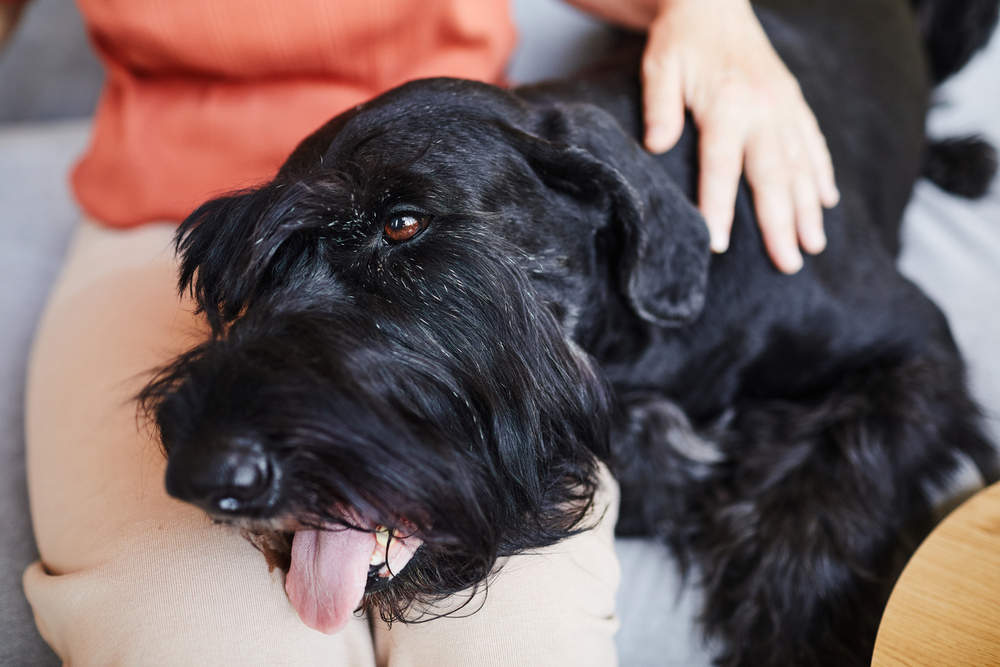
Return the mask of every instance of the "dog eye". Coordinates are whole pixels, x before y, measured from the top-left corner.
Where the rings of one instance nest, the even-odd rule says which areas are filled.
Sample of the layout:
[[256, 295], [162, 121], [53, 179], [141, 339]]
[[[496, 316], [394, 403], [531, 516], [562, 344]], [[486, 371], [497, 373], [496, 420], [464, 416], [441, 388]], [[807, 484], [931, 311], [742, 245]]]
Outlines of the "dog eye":
[[409, 240], [415, 236], [426, 227], [429, 221], [429, 217], [417, 214], [403, 214], [392, 217], [384, 226], [384, 234], [387, 239], [392, 242], [400, 242]]

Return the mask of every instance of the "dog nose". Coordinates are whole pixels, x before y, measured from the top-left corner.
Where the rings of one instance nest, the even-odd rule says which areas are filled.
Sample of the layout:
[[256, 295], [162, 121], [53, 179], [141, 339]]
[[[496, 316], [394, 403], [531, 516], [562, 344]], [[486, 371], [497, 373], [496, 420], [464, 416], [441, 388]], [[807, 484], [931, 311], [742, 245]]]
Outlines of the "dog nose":
[[179, 499], [198, 505], [214, 515], [259, 517], [272, 507], [277, 496], [278, 468], [273, 460], [258, 443], [241, 438], [231, 443], [215, 443], [210, 447], [190, 447], [172, 453], [167, 467], [166, 486], [169, 494]]

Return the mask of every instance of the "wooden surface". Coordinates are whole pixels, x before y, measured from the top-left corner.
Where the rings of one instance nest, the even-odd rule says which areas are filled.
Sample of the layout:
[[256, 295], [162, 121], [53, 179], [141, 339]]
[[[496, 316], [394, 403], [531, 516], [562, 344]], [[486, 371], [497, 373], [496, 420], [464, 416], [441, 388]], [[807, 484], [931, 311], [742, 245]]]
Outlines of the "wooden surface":
[[918, 549], [896, 584], [881, 623], [873, 657], [873, 667], [959, 666], [1000, 665], [1000, 484], [995, 484], [972, 497], [947, 517]]

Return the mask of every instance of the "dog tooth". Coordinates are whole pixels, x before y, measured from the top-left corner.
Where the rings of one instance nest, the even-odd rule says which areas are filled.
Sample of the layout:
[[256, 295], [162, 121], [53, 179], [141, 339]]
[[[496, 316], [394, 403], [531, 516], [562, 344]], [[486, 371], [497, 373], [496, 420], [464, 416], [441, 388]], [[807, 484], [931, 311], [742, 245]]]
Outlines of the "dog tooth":
[[378, 543], [382, 548], [386, 548], [388, 546], [389, 532], [387, 528], [383, 526], [379, 525], [375, 529], [375, 536]]

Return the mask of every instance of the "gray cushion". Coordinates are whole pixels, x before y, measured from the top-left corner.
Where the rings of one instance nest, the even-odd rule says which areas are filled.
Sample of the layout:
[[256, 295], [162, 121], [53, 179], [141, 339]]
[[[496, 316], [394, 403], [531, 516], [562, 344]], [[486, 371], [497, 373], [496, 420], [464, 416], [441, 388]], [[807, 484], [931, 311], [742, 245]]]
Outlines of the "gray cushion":
[[72, 0], [33, 0], [25, 11], [20, 24], [0, 57], [0, 123], [80, 118], [90, 116], [95, 108], [104, 71], [90, 48], [80, 15]]
[[65, 185], [66, 174], [72, 160], [85, 146], [88, 124], [86, 120], [67, 123], [0, 127], [0, 286], [0, 433], [0, 563], [0, 665], [44, 666], [60, 663], [38, 634], [20, 584], [23, 569], [37, 557], [30, 524], [25, 482], [23, 435], [23, 389], [26, 363], [31, 338], [46, 296], [65, 253], [70, 230], [79, 216]]
[[[36, 555], [29, 524], [24, 480], [22, 391], [27, 348], [44, 299], [62, 258], [77, 213], [65, 187], [65, 171], [86, 142], [86, 122], [39, 125], [0, 126], [0, 349], [0, 528], [4, 537], [0, 542], [0, 665], [58, 665], [58, 660], [38, 636], [20, 586], [21, 571]], [[1000, 437], [1000, 315], [1000, 187], [980, 202], [966, 202], [946, 195], [927, 183], [921, 183], [906, 217], [901, 268], [943, 306], [969, 363], [974, 391], [993, 419], [991, 426]], [[709, 665], [711, 651], [700, 639], [694, 619], [698, 605], [698, 591], [682, 584], [664, 547], [648, 540], [619, 540], [618, 549], [624, 575], [618, 601], [623, 626], [617, 638], [622, 666]], [[78, 60], [86, 42], [69, 0], [37, 0], [23, 34], [0, 62], [0, 118], [70, 116], [92, 107], [98, 78], [58, 58], [46, 64], [37, 55], [61, 43]], [[515, 0], [514, 9], [523, 40], [509, 71], [512, 80], [522, 82], [563, 74], [607, 44], [607, 32], [599, 24], [554, 0]], [[993, 84], [1000, 78], [1000, 39], [995, 39], [989, 53], [980, 57], [941, 93], [943, 102], [932, 114], [931, 129], [941, 135], [970, 130], [985, 131], [1000, 146], [1000, 89]], [[68, 68], [77, 72], [68, 83], [53, 75]], [[27, 99], [65, 99], [55, 104], [26, 104]]]

